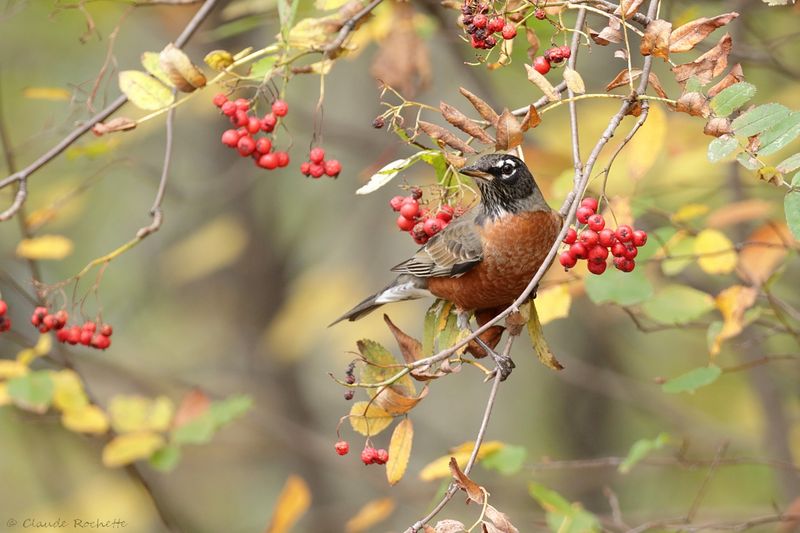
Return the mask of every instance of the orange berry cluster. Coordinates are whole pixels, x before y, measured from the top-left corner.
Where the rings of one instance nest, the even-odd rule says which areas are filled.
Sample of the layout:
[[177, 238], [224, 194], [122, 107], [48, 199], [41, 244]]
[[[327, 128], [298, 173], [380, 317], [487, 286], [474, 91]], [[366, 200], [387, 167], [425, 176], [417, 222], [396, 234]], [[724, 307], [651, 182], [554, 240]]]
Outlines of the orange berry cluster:
[[99, 325], [93, 321], [87, 321], [80, 325], [67, 326], [69, 315], [64, 309], [51, 314], [46, 307], [38, 306], [34, 311], [31, 317], [31, 324], [39, 329], [40, 333], [46, 333], [52, 330], [56, 331], [56, 337], [59, 342], [75, 345], [80, 344], [102, 350], [109, 348], [111, 344], [110, 336], [114, 333], [111, 325], [105, 324]]
[[285, 101], [278, 99], [273, 102], [271, 112], [260, 118], [250, 113], [250, 102], [242, 97], [232, 101], [223, 93], [219, 93], [213, 97], [213, 102], [236, 128], [226, 130], [221, 137], [221, 141], [224, 145], [237, 150], [241, 157], [252, 157], [258, 167], [270, 170], [288, 165], [290, 160], [288, 152], [282, 151], [273, 151], [272, 139], [267, 135], [256, 138], [257, 134], [262, 131], [268, 134], [274, 131], [279, 118], [286, 116], [288, 112], [288, 105]]
[[422, 189], [414, 188], [409, 196], [395, 196], [390, 200], [389, 205], [394, 211], [400, 213], [395, 223], [401, 231], [407, 231], [417, 244], [423, 245], [433, 236], [443, 230], [458, 213], [451, 205], [443, 204], [435, 213], [421, 207], [419, 201], [422, 196]]

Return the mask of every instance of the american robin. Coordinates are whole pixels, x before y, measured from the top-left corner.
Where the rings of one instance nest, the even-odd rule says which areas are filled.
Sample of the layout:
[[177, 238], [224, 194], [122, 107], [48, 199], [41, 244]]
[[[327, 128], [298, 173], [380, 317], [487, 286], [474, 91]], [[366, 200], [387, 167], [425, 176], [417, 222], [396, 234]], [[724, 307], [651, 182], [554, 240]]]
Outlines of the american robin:
[[409, 259], [391, 269], [400, 275], [382, 290], [364, 300], [331, 324], [346, 320], [358, 320], [383, 304], [432, 296], [451, 301], [462, 313], [475, 312], [476, 316], [496, 316], [496, 309], [501, 310], [511, 304], [523, 291], [541, 265], [562, 227], [563, 218], [548, 205], [525, 163], [515, 156], [503, 153], [483, 155], [473, 165], [463, 168], [460, 172], [475, 179], [481, 198], [480, 203], [433, 237]]

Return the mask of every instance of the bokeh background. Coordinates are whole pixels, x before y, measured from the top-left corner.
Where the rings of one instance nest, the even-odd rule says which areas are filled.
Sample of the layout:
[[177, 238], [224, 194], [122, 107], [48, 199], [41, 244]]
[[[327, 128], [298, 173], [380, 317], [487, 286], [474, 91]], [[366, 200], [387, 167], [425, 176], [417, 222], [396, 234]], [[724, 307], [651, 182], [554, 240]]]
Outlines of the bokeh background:
[[[363, 439], [344, 427], [355, 453], [342, 458], [333, 453], [336, 425], [350, 407], [328, 373], [342, 374], [358, 338], [369, 338], [394, 346], [379, 312], [355, 324], [325, 325], [388, 279], [388, 269], [416, 250], [408, 235], [397, 231], [387, 200], [401, 191], [394, 183], [367, 197], [353, 194], [383, 164], [412, 153], [391, 134], [369, 126], [382, 109], [370, 67], [379, 44], [369, 43], [361, 54], [338, 62], [326, 82], [322, 145], [345, 166], [339, 180], [303, 178], [296, 169], [310, 145], [320, 80], [315, 76], [296, 76], [288, 90], [292, 165], [266, 174], [218, 143], [225, 124], [205, 92], [177, 110], [175, 151], [162, 229], [108, 266], [95, 296], [91, 274], [77, 288], [91, 316], [99, 309], [116, 330], [109, 352], [74, 350], [74, 359], [101, 403], [118, 394], [166, 395], [176, 401], [197, 386], [215, 399], [242, 392], [254, 398], [250, 413], [221, 430], [209, 444], [184, 447], [181, 463], [168, 475], [142, 467], [157, 499], [184, 532], [247, 532], [264, 530], [286, 477], [296, 473], [309, 484], [314, 501], [295, 531], [343, 531], [343, 524], [371, 499], [392, 497], [396, 510], [371, 531], [400, 531], [424, 515], [443, 485], [418, 480], [419, 469], [454, 446], [474, 438], [489, 388], [472, 368], [438, 381], [412, 415], [417, 433], [406, 479], [389, 488], [381, 468], [362, 466], [357, 457]], [[511, 477], [478, 466], [473, 475], [522, 531], [544, 530], [543, 511], [528, 494], [527, 483], [534, 479], [603, 516], [611, 514], [604, 487], [613, 488], [628, 524], [686, 514], [708, 472], [708, 465], [643, 464], [624, 476], [613, 468], [537, 468], [546, 458], [564, 460], [625, 456], [633, 441], [667, 432], [673, 441], [656, 455], [670, 459], [685, 445], [687, 456], [709, 462], [723, 443], [730, 443], [726, 457], [751, 458], [746, 464], [722, 466], [710, 480], [698, 517], [737, 520], [770, 513], [799, 497], [800, 409], [797, 399], [798, 363], [789, 360], [729, 373], [694, 395], [664, 395], [656, 379], [676, 376], [709, 360], [705, 327], [664, 328], [644, 333], [618, 307], [593, 304], [577, 283], [569, 316], [545, 325], [548, 343], [567, 369], [557, 374], [538, 364], [524, 336], [513, 349], [517, 370], [501, 388], [487, 437], [526, 448], [525, 468]], [[157, 51], [179, 33], [198, 5], [130, 8], [127, 2], [68, 2], [5, 0], [0, 3], [0, 102], [17, 164], [30, 162], [90, 114], [84, 103], [111, 46], [113, 58], [96, 94], [96, 108], [116, 97], [115, 71], [138, 67], [141, 52]], [[88, 135], [30, 180], [29, 214], [55, 204], [57, 212], [38, 232], [67, 235], [76, 245], [67, 259], [39, 264], [46, 284], [66, 279], [93, 259], [121, 245], [146, 223], [163, 160], [164, 121], [154, 120], [134, 131], [98, 139]], [[146, 493], [123, 469], [106, 469], [99, 460], [103, 441], [64, 431], [55, 415], [33, 415], [5, 406], [0, 411], [0, 519], [123, 518], [132, 532], [164, 530]], [[709, 164], [702, 121], [655, 107], [649, 122], [612, 169], [608, 193], [630, 199], [637, 224], [650, 231], [669, 223], [669, 216], [690, 203], [706, 204], [712, 211], [741, 199], [761, 199], [769, 205], [763, 217], [724, 229], [735, 243], [767, 219], [782, 220], [783, 191], [762, 183], [734, 163]], [[665, 2], [662, 13], [682, 21], [737, 9], [744, 14], [727, 29], [734, 37], [734, 56], [759, 91], [756, 102], [778, 101], [800, 109], [798, 9], [745, 1]], [[435, 106], [442, 100], [468, 110], [457, 89], [464, 85], [497, 107], [522, 107], [540, 95], [524, 77], [525, 46], [518, 45], [513, 66], [496, 71], [464, 64], [475, 56], [458, 37], [454, 14], [431, 2], [414, 2], [431, 67], [431, 82], [413, 98]], [[266, 46], [279, 30], [273, 1], [224, 1], [185, 49], [198, 62], [209, 50]], [[525, 155], [553, 207], [561, 205], [572, 174], [566, 105], [526, 136]], [[3, 358], [34, 342], [36, 332], [26, 324], [31, 305], [21, 292], [33, 293], [27, 264], [14, 256], [20, 230], [14, 221], [0, 225], [3, 298], [9, 302], [17, 333], [0, 337]], [[752, 328], [725, 345], [717, 363], [728, 368], [770, 354], [797, 354], [796, 339]], [[595, 46], [578, 65], [587, 84], [597, 92], [625, 65], [609, 49]], [[582, 146], [591, 147], [618, 103], [593, 100], [580, 105]], [[395, 323], [419, 336], [427, 302], [418, 301], [387, 308]], [[713, 294], [732, 283], [736, 275], [710, 276], [693, 264], [680, 275], [683, 282]], [[771, 290], [798, 304], [796, 256], [792, 254]], [[25, 98], [27, 87], [64, 87], [76, 95], [75, 103]], [[477, 513], [457, 498], [441, 516], [472, 522]], [[432, 183], [430, 168], [419, 164], [395, 182]], [[655, 285], [664, 282], [658, 262], [641, 264]], [[549, 40], [550, 26], [535, 22], [543, 44]], [[669, 95], [678, 89], [662, 76]], [[122, 115], [137, 116], [140, 112], [127, 106]], [[314, 9], [301, 1], [301, 17]], [[386, 447], [388, 432], [375, 440]]]

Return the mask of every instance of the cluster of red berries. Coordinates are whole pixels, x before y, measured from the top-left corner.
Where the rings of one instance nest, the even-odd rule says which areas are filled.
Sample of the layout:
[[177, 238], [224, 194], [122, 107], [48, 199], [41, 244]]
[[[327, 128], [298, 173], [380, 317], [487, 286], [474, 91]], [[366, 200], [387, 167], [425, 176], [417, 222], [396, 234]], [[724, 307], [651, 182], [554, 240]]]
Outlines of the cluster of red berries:
[[302, 174], [317, 179], [325, 175], [334, 178], [338, 176], [342, 169], [340, 162], [334, 159], [330, 160], [325, 160], [325, 152], [322, 148], [317, 147], [310, 149], [309, 156], [309, 161], [301, 163], [300, 168]]
[[254, 137], [261, 131], [269, 134], [275, 129], [278, 119], [287, 115], [288, 111], [288, 105], [285, 101], [278, 99], [273, 102], [271, 112], [260, 118], [250, 113], [250, 102], [242, 97], [231, 101], [224, 93], [219, 93], [213, 97], [213, 103], [219, 108], [224, 115], [228, 116], [235, 129], [228, 129], [221, 135], [221, 143], [229, 147], [236, 149], [240, 156], [253, 158], [257, 166], [269, 170], [287, 166], [290, 160], [288, 152], [282, 151], [273, 151], [272, 141], [268, 136]]
[[461, 9], [462, 14], [461, 21], [466, 32], [470, 37], [470, 45], [476, 49], [491, 49], [495, 47], [498, 41], [494, 34], [499, 34], [505, 40], [512, 40], [517, 34], [517, 29], [514, 24], [506, 21], [503, 16], [493, 13], [489, 13], [489, 4], [466, 0]]
[[5, 315], [8, 311], [8, 307], [6, 302], [0, 299], [0, 332], [8, 331], [11, 327], [11, 319]]
[[541, 8], [536, 8], [534, 12], [534, 17], [539, 20], [544, 20], [547, 16], [547, 14], [545, 10]]
[[[345, 375], [345, 382], [351, 385], [355, 383], [356, 379], [354, 375], [355, 363], [350, 361], [346, 370]], [[344, 396], [345, 400], [349, 401], [353, 399], [354, 395], [354, 390], [351, 388], [345, 391]]]
[[400, 230], [409, 232], [416, 243], [422, 245], [426, 243], [428, 239], [443, 230], [457, 214], [452, 206], [444, 204], [434, 213], [420, 207], [419, 200], [423, 194], [420, 188], [413, 188], [410, 196], [396, 196], [391, 199], [389, 204], [394, 211], [400, 213], [395, 223]]
[[361, 453], [361, 460], [365, 465], [376, 464], [382, 465], [388, 461], [389, 457], [387, 450], [383, 449], [376, 449], [370, 446], [366, 446]]
[[566, 46], [555, 47], [545, 50], [542, 56], [535, 57], [533, 61], [533, 68], [543, 75], [548, 73], [550, 71], [552, 64], [560, 64], [563, 60], [568, 59], [571, 55], [571, 51], [570, 47], [565, 45]]
[[607, 259], [610, 253], [614, 258], [613, 263], [616, 268], [624, 272], [631, 272], [635, 267], [634, 259], [638, 253], [638, 248], [644, 246], [647, 241], [647, 233], [643, 230], [635, 230], [628, 225], [621, 225], [614, 230], [605, 227], [605, 221], [603, 216], [597, 213], [598, 201], [593, 198], [584, 198], [577, 210], [576, 217], [578, 222], [587, 226], [579, 234], [574, 228], [570, 228], [563, 242], [570, 247], [559, 256], [559, 263], [567, 269], [574, 267], [579, 259], [585, 259], [588, 263], [588, 269], [591, 273], [601, 275], [607, 268]]
[[31, 324], [38, 328], [41, 333], [46, 333], [52, 330], [56, 330], [56, 337], [59, 342], [75, 345], [80, 344], [104, 350], [110, 347], [113, 330], [112, 326], [105, 324], [98, 326], [94, 321], [87, 321], [81, 325], [73, 325], [67, 328], [67, 322], [69, 318], [67, 311], [61, 310], [51, 315], [46, 307], [40, 306], [35, 309], [31, 317]]

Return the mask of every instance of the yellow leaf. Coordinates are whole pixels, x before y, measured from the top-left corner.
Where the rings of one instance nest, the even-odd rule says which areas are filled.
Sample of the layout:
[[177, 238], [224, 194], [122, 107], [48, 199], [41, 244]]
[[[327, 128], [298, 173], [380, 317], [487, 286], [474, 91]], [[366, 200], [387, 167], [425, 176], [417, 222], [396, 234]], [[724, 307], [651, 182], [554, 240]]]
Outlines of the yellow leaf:
[[578, 72], [570, 67], [566, 66], [563, 73], [563, 78], [566, 83], [568, 88], [577, 94], [581, 94], [585, 93], [585, 85], [583, 80]]
[[414, 433], [413, 426], [411, 420], [407, 418], [399, 423], [395, 428], [392, 434], [389, 447], [389, 457], [386, 467], [387, 478], [390, 484], [393, 485], [400, 481], [404, 475], [409, 461], [412, 445]]
[[0, 406], [4, 406], [12, 404], [12, 400], [8, 393], [7, 388], [7, 383], [3, 382], [0, 382]]
[[535, 300], [530, 303], [530, 317], [527, 323], [527, 329], [537, 356], [541, 363], [553, 370], [561, 370], [564, 368], [551, 351], [544, 336], [540, 320], [538, 316], [536, 302]]
[[638, 180], [645, 176], [653, 167], [664, 147], [667, 133], [667, 115], [661, 106], [652, 106], [649, 111], [648, 118], [642, 127], [629, 143], [627, 157], [629, 176], [634, 180]]
[[546, 324], [554, 320], [568, 316], [571, 304], [571, 296], [567, 283], [562, 283], [538, 293], [536, 299], [537, 309], [541, 310], [539, 313], [539, 319], [541, 324]]
[[683, 206], [675, 213], [670, 217], [672, 222], [675, 223], [685, 222], [702, 216], [708, 213], [710, 209], [709, 205], [694, 203], [690, 203]]
[[364, 505], [345, 525], [345, 533], [360, 533], [385, 520], [395, 510], [395, 504], [392, 498], [383, 498], [381, 499], [373, 500]]
[[146, 431], [142, 432], [119, 435], [109, 442], [104, 448], [102, 454], [102, 461], [105, 466], [110, 467], [115, 467], [122, 466], [143, 459], [150, 457], [153, 453], [165, 445], [165, 441], [162, 436], [151, 431]]
[[310, 505], [311, 501], [311, 494], [307, 484], [302, 478], [296, 475], [291, 475], [287, 480], [278, 498], [272, 518], [266, 529], [266, 533], [285, 533], [289, 531], [300, 517], [306, 512]]
[[28, 87], [23, 90], [23, 97], [30, 99], [34, 99], [56, 101], [68, 101], [71, 97], [71, 93], [65, 89], [56, 87]]
[[77, 373], [69, 369], [65, 369], [51, 374], [54, 385], [53, 401], [52, 402], [54, 407], [62, 412], [67, 413], [74, 411], [79, 411], [86, 407], [89, 403], [83, 384]]
[[679, 273], [693, 262], [693, 258], [695, 238], [691, 236], [685, 231], [681, 230], [671, 237], [659, 250], [656, 254], [656, 258], [664, 258], [661, 264], [661, 268], [665, 275], [669, 276], [673, 276]]
[[174, 412], [174, 405], [168, 397], [160, 396], [155, 399], [134, 395], [118, 395], [111, 400], [108, 410], [113, 428], [120, 433], [137, 432], [150, 430], [155, 431], [164, 431], [168, 429]]
[[17, 361], [5, 359], [0, 359], [0, 379], [8, 379], [18, 377], [26, 374], [29, 370], [27, 366]]
[[233, 264], [244, 253], [248, 240], [246, 229], [238, 219], [230, 215], [222, 215], [209, 222], [197, 230], [193, 234], [169, 248], [161, 257], [161, 270], [165, 278], [173, 284], [183, 284], [198, 280]]
[[720, 351], [722, 342], [727, 339], [737, 336], [744, 328], [743, 320], [745, 311], [750, 308], [754, 304], [759, 291], [755, 288], [738, 285], [734, 285], [720, 292], [716, 298], [716, 305], [722, 315], [724, 321], [722, 329], [717, 335], [714, 340], [711, 347], [711, 355], [716, 356]]
[[86, 405], [83, 407], [65, 412], [62, 416], [62, 423], [68, 430], [81, 433], [102, 434], [107, 432], [109, 428], [108, 418], [105, 412], [96, 405]]
[[370, 402], [365, 401], [361, 401], [353, 404], [351, 408], [349, 419], [351, 425], [354, 430], [359, 433], [366, 436], [374, 436], [378, 434], [389, 426], [393, 420], [392, 416], [383, 409]]
[[227, 50], [213, 50], [204, 56], [204, 62], [213, 69], [219, 71], [223, 70], [233, 64], [234, 60], [233, 56]]
[[694, 252], [698, 257], [698, 264], [704, 271], [710, 274], [723, 274], [731, 272], [736, 266], [738, 258], [731, 242], [722, 232], [714, 229], [705, 229], [698, 234], [694, 243]]
[[[472, 452], [474, 445], [474, 441], [468, 441], [450, 450], [450, 453], [436, 459], [424, 467], [420, 472], [419, 476], [421, 480], [426, 481], [451, 477], [451, 472], [449, 464], [451, 457], [455, 458], [460, 468], [464, 468]], [[477, 455], [477, 461], [490, 454], [494, 453], [503, 448], [505, 444], [499, 441], [489, 441], [483, 443]]]
[[121, 71], [118, 76], [120, 89], [128, 98], [132, 104], [144, 110], [156, 110], [164, 108], [171, 104], [174, 99], [171, 89], [156, 79], [144, 72], [133, 70]]
[[62, 259], [70, 254], [73, 249], [73, 244], [71, 240], [61, 235], [42, 235], [42, 236], [21, 240], [17, 246], [16, 253], [19, 257], [38, 260], [55, 260]]
[[41, 334], [38, 339], [37, 343], [34, 347], [21, 350], [17, 355], [17, 361], [24, 365], [28, 365], [37, 358], [48, 354], [52, 348], [52, 336], [48, 334]]
[[348, 0], [316, 0], [315, 5], [317, 9], [325, 11], [337, 9], [346, 4]]
[[793, 238], [785, 224], [773, 223], [768, 223], [756, 229], [746, 240], [747, 243], [757, 243], [765, 245], [748, 245], [741, 251], [738, 258], [737, 273], [742, 280], [753, 285], [763, 285], [773, 273], [783, 262], [788, 252], [786, 243], [792, 243]]

